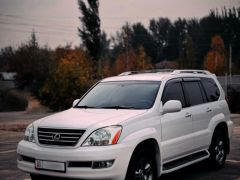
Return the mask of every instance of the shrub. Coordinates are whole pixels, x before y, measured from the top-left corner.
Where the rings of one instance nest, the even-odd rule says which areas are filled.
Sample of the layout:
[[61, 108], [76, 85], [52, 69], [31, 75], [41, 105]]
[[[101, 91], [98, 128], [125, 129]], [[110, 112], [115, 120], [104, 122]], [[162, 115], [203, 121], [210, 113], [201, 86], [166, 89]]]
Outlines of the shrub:
[[54, 110], [60, 110], [65, 109], [71, 107], [73, 100], [81, 97], [84, 93], [89, 87], [91, 83], [93, 71], [92, 65], [90, 63], [90, 59], [86, 53], [80, 49], [75, 50], [68, 50], [63, 57], [59, 60], [55, 70], [53, 72], [42, 89], [41, 90], [40, 99], [43, 104], [49, 107]]
[[0, 111], [22, 111], [26, 110], [27, 106], [28, 106], [28, 102], [26, 98], [22, 94], [15, 90], [10, 90], [6, 91], [1, 91], [0, 94]]
[[239, 113], [240, 111], [240, 105], [239, 101], [240, 97], [240, 91], [235, 88], [229, 86], [228, 89], [227, 97], [230, 111], [232, 112], [230, 113]]

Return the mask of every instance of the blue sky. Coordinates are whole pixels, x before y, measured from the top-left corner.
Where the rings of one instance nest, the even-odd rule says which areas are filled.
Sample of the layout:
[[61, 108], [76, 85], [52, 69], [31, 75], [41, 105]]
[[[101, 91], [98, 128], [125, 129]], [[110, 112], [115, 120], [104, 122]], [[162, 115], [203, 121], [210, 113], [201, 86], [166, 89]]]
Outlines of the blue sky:
[[[29, 39], [32, 30], [36, 31], [38, 39], [41, 45], [46, 44], [53, 48], [59, 45], [64, 45], [70, 41], [74, 45], [78, 45], [80, 42], [78, 35], [77, 29], [80, 25], [78, 18], [81, 15], [78, 9], [77, 0], [0, 0], [0, 48], [9, 45], [16, 46]], [[114, 34], [126, 21], [132, 23], [141, 21], [146, 26], [148, 26], [149, 19], [160, 17], [169, 17], [172, 21], [180, 17], [186, 17], [184, 18], [194, 17], [199, 18], [207, 15], [210, 9], [226, 7], [240, 6], [240, 0], [146, 0], [100, 0], [100, 15], [102, 23], [102, 29], [106, 31], [109, 35]]]

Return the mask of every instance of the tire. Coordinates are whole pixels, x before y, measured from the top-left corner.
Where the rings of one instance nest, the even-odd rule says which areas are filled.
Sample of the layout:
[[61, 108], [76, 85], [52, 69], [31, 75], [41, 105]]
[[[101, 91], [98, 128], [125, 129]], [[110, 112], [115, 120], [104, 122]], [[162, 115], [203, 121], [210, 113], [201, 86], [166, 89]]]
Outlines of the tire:
[[156, 164], [154, 160], [154, 156], [152, 152], [150, 150], [146, 149], [142, 149], [142, 150], [135, 152], [132, 157], [130, 162], [125, 180], [157, 180], [157, 173]]
[[226, 159], [227, 151], [227, 143], [225, 135], [227, 135], [221, 132], [223, 131], [217, 130], [216, 130], [213, 135], [212, 141], [209, 149], [210, 155], [209, 159], [211, 167], [214, 169], [219, 169], [223, 167], [224, 167]]

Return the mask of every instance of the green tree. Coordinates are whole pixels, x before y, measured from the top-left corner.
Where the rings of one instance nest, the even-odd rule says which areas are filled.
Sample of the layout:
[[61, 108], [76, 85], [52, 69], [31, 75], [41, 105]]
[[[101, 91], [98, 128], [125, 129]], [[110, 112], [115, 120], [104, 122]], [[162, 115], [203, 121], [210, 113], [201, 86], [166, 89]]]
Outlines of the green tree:
[[193, 45], [192, 38], [188, 35], [186, 35], [186, 38], [184, 42], [183, 40], [182, 48], [180, 50], [180, 55], [178, 60], [179, 68], [184, 69], [194, 69], [196, 65], [195, 63], [196, 63], [195, 51]]
[[169, 37], [170, 31], [172, 27], [172, 25], [171, 21], [167, 18], [160, 18], [157, 20], [154, 19], [150, 20], [150, 23], [149, 28], [155, 42], [157, 47], [157, 57], [155, 61], [156, 62], [158, 62], [162, 60], [168, 59], [166, 52], [168, 50], [169, 46]]
[[107, 34], [103, 31], [102, 30], [100, 37], [100, 42], [101, 58], [105, 57], [109, 55], [109, 50], [111, 41], [112, 40], [108, 39]]
[[12, 71], [12, 70], [10, 66], [10, 61], [11, 63], [14, 59], [15, 53], [16, 53], [14, 49], [12, 48], [14, 47], [9, 46], [8, 47], [2, 48], [0, 52], [0, 71]]
[[35, 95], [39, 96], [39, 89], [42, 87], [46, 80], [52, 67], [51, 51], [46, 47], [42, 48], [39, 47], [35, 33], [33, 32], [29, 41], [26, 43], [19, 46], [14, 55], [14, 57], [10, 63], [11, 72], [12, 71], [13, 71], [17, 72], [16, 81], [19, 88], [25, 88], [29, 90]]
[[99, 60], [99, 59], [101, 55], [101, 44], [100, 40], [101, 36], [100, 24], [101, 24], [99, 16], [99, 1], [97, 0], [87, 0], [88, 4], [88, 7], [86, 4], [83, 0], [78, 0], [79, 5], [79, 9], [83, 15], [79, 18], [81, 22], [81, 28], [78, 28], [79, 34], [80, 38], [81, 36], [83, 46], [87, 49], [90, 55], [95, 60]]
[[153, 38], [153, 37], [147, 29], [140, 23], [135, 23], [137, 24], [133, 24], [132, 29], [132, 33], [130, 34], [130, 38], [131, 46], [135, 49], [137, 49], [142, 46], [144, 49], [147, 55], [151, 57], [152, 61], [156, 63], [157, 57], [157, 46]]
[[125, 53], [126, 55], [127, 49], [131, 49], [130, 34], [132, 33], [129, 25], [128, 23], [123, 26], [122, 26], [121, 30], [117, 31], [115, 36], [113, 37], [112, 38], [113, 47], [112, 52], [111, 59], [113, 60], [113, 64], [119, 55]]

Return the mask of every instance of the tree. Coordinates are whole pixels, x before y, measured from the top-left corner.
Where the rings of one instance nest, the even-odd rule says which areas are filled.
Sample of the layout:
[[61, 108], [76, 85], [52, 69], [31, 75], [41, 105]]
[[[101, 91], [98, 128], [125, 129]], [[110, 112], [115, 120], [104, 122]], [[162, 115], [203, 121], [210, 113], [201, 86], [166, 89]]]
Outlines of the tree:
[[[132, 71], [145, 70], [152, 69], [153, 67], [153, 65], [151, 63], [150, 57], [146, 54], [144, 49], [145, 48], [141, 47], [136, 50], [138, 51], [134, 51], [132, 48], [129, 52], [129, 59], [128, 71]], [[126, 55], [127, 54], [123, 53], [119, 55], [115, 62], [114, 67], [114, 73], [119, 74], [125, 71], [126, 71]]]
[[193, 19], [191, 19], [187, 21], [187, 34], [191, 37], [192, 41], [192, 45], [194, 49], [195, 59], [195, 68], [199, 69], [202, 68], [202, 60], [201, 55], [199, 50], [200, 50], [203, 45], [200, 42], [201, 37], [200, 34], [200, 27], [199, 20], [195, 18]]
[[10, 66], [10, 61], [11, 63], [14, 59], [15, 53], [16, 53], [14, 49], [12, 48], [14, 47], [9, 46], [8, 47], [2, 48], [0, 52], [0, 71], [10, 71], [12, 70]]
[[78, 0], [79, 6], [79, 10], [81, 11], [82, 15], [83, 16], [78, 19], [80, 19], [82, 24], [81, 28], [78, 28], [79, 34], [82, 40], [83, 45], [88, 51], [90, 55], [95, 60], [99, 60], [101, 53], [101, 45], [100, 41], [101, 35], [100, 25], [99, 10], [99, 1], [97, 0], [87, 0], [88, 4], [88, 7], [83, 0]]
[[106, 76], [106, 72], [108, 72], [108, 70], [104, 69], [108, 67], [109, 66], [105, 66], [110, 63], [110, 53], [109, 49], [111, 40], [107, 38], [107, 34], [103, 31], [102, 30], [100, 37], [100, 47], [101, 55], [98, 61], [98, 74], [100, 78], [104, 77]]
[[130, 35], [132, 33], [129, 25], [128, 23], [123, 26], [122, 27], [120, 31], [117, 31], [115, 36], [113, 36], [111, 40], [112, 40], [113, 48], [111, 52], [111, 58], [113, 62], [117, 59], [119, 55], [124, 53], [127, 54], [127, 51], [131, 48]]
[[212, 36], [211, 44], [211, 48], [209, 52], [208, 52], [204, 62], [204, 69], [206, 69], [213, 73], [217, 74], [218, 75], [223, 75], [226, 70], [226, 63], [225, 48], [223, 40], [221, 36], [217, 35], [216, 34], [213, 38]]
[[100, 35], [100, 48], [101, 48], [100, 50], [101, 54], [101, 58], [105, 58], [103, 57], [109, 56], [109, 50], [111, 41], [112, 40], [108, 39], [107, 35], [103, 30]]
[[38, 96], [39, 94], [39, 89], [42, 87], [46, 80], [52, 67], [51, 51], [46, 47], [42, 48], [39, 47], [35, 33], [33, 32], [29, 41], [26, 43], [19, 46], [14, 55], [14, 57], [10, 63], [10, 67], [11, 71], [13, 71], [17, 72], [16, 80], [18, 87], [22, 89], [25, 88], [31, 91], [34, 95]]
[[153, 62], [156, 62], [157, 58], [157, 46], [153, 38], [153, 37], [147, 29], [140, 23], [137, 23], [132, 25], [132, 32], [130, 35], [130, 39], [131, 47], [135, 48], [133, 49], [137, 49], [141, 46], [143, 47], [147, 55], [150, 56]]
[[157, 57], [155, 61], [153, 62], [158, 62], [162, 60], [168, 59], [167, 53], [169, 46], [169, 37], [170, 31], [172, 27], [172, 25], [171, 21], [167, 18], [160, 18], [157, 20], [154, 19], [150, 20], [150, 23], [149, 28], [155, 42], [157, 47]]
[[194, 69], [196, 65], [196, 61], [195, 52], [193, 45], [192, 38], [188, 35], [186, 35], [186, 39], [183, 41], [182, 46], [180, 50], [180, 55], [178, 59], [179, 68], [184, 69]]
[[85, 52], [85, 51], [81, 49], [77, 49], [73, 50], [69, 50], [65, 51], [65, 55], [58, 61], [58, 64], [55, 70], [51, 75], [41, 90], [41, 99], [42, 103], [48, 106], [54, 110], [60, 110], [65, 109], [70, 107], [74, 99], [81, 97], [90, 86], [91, 84], [93, 70], [92, 69], [92, 65], [89, 60], [89, 56]]

